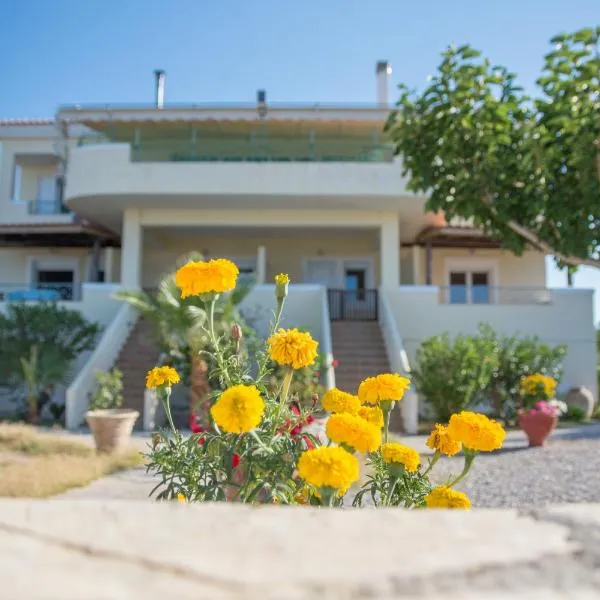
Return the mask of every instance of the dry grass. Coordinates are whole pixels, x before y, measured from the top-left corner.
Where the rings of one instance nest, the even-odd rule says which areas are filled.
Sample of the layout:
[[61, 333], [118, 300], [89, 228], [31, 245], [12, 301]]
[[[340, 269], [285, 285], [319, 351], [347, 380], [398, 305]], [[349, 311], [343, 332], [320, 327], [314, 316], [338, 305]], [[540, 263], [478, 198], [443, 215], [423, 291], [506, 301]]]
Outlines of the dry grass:
[[41, 433], [30, 427], [19, 425], [0, 424], [0, 497], [46, 497], [60, 493], [70, 488], [83, 486], [98, 478], [119, 470], [140, 465], [143, 461], [142, 455], [137, 451], [132, 450], [121, 454], [111, 455], [97, 455], [92, 448], [82, 443], [51, 434]]

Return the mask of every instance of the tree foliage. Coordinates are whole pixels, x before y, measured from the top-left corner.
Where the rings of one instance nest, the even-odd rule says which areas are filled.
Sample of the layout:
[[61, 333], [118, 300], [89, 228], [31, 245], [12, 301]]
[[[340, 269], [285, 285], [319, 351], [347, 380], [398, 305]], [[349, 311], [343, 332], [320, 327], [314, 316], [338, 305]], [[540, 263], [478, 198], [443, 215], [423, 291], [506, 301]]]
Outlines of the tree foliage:
[[517, 84], [516, 74], [501, 66], [494, 65], [470, 46], [451, 47], [442, 53], [442, 60], [426, 89], [418, 94], [401, 85], [399, 99], [385, 126], [403, 163], [412, 190], [429, 194], [427, 210], [443, 211], [449, 221], [454, 218], [469, 219], [518, 255], [529, 246], [553, 256], [564, 265], [587, 265], [600, 267], [600, 26], [552, 37], [553, 50], [545, 56], [541, 74], [537, 81], [537, 98], [528, 98]]

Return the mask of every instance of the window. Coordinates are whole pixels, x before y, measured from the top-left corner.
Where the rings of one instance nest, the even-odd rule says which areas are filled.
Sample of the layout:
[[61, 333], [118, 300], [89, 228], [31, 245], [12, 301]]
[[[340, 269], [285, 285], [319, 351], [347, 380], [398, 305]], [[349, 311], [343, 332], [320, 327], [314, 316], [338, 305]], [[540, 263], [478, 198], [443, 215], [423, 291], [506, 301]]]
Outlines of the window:
[[345, 269], [345, 289], [356, 291], [355, 299], [359, 300], [363, 300], [365, 295], [366, 281], [366, 269]]
[[479, 304], [486, 304], [490, 302], [490, 273], [485, 271], [453, 271], [449, 272], [449, 302], [455, 304], [464, 304], [468, 303]]
[[54, 214], [58, 212], [57, 193], [57, 183], [55, 177], [51, 175], [38, 176], [37, 184], [36, 213], [39, 214]]
[[53, 290], [57, 292], [62, 300], [72, 300], [74, 287], [74, 274], [73, 270], [36, 269], [36, 274], [35, 287], [39, 289], [44, 289]]

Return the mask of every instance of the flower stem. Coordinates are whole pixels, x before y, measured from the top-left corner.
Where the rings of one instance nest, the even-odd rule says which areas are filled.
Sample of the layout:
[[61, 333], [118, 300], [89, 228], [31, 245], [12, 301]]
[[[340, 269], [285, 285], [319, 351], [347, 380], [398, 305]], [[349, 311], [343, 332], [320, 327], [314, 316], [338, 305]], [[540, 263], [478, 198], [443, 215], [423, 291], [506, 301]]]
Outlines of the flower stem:
[[218, 339], [215, 333], [214, 320], [215, 307], [219, 295], [214, 295], [209, 306], [209, 333], [212, 344], [214, 348], [214, 351], [221, 374], [227, 385], [231, 385], [229, 374], [226, 368], [220, 348]]
[[458, 477], [454, 479], [451, 483], [448, 484], [448, 487], [452, 487], [461, 481], [468, 473], [471, 467], [477, 453], [470, 453], [465, 453], [465, 461], [463, 470]]
[[172, 430], [175, 435], [177, 435], [177, 430], [174, 424], [170, 408], [170, 403], [171, 387], [166, 387], [164, 388], [160, 387], [158, 392], [161, 398], [167, 419]]
[[441, 456], [441, 452], [438, 450], [436, 450], [431, 460], [430, 460], [428, 468], [422, 473], [423, 478], [426, 475], [430, 472]]
[[384, 420], [384, 443], [388, 443], [388, 437], [390, 420], [391, 412], [391, 408], [388, 404], [383, 408]]

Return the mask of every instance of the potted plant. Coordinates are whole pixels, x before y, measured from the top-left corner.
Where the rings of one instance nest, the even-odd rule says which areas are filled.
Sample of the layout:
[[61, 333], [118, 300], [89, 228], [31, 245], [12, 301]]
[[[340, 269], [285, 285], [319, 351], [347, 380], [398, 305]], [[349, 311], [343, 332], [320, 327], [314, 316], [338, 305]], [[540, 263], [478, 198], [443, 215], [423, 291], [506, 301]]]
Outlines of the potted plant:
[[563, 403], [555, 399], [555, 394], [557, 382], [553, 377], [537, 373], [522, 378], [520, 384], [520, 390], [522, 401], [522, 406], [519, 410], [518, 415], [520, 426], [527, 435], [530, 446], [543, 446], [547, 438], [557, 425], [559, 417], [566, 408]]
[[90, 403], [89, 410], [86, 414], [86, 420], [93, 434], [97, 451], [109, 453], [120, 451], [128, 447], [134, 424], [139, 416], [139, 412], [131, 409], [122, 409], [123, 393], [122, 372], [115, 368], [108, 372], [97, 371], [96, 376], [98, 385]]

